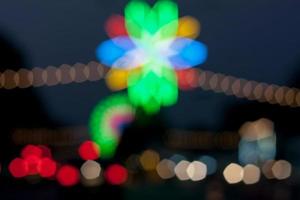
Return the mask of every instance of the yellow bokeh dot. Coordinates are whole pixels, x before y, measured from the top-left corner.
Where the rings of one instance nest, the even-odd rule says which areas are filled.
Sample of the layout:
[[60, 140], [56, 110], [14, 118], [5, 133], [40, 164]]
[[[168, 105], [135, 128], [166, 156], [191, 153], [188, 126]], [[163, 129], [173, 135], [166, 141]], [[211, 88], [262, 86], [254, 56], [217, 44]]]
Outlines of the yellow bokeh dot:
[[185, 37], [193, 39], [199, 36], [200, 31], [201, 27], [201, 26], [198, 20], [192, 17], [188, 16], [187, 16], [179, 19], [179, 24], [178, 29], [177, 36], [181, 37]]
[[158, 153], [155, 151], [151, 150], [148, 150], [144, 151], [140, 157], [140, 162], [145, 171], [151, 171], [156, 169], [156, 167], [160, 161], [160, 157]]
[[116, 69], [111, 69], [106, 76], [106, 79], [105, 79], [108, 86], [111, 90], [116, 91], [121, 90], [127, 88], [127, 84], [128, 74], [129, 74], [128, 70]]

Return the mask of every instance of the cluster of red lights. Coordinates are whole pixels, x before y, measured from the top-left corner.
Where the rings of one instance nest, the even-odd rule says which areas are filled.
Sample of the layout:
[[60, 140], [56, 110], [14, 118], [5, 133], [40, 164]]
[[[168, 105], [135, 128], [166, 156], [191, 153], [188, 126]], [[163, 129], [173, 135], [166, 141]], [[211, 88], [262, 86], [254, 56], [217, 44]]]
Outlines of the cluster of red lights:
[[43, 178], [47, 178], [51, 179], [56, 177], [59, 183], [64, 186], [72, 186], [78, 183], [80, 178], [78, 169], [74, 167], [68, 165], [62, 166], [58, 169], [58, 165], [56, 161], [52, 157], [51, 151], [48, 147], [40, 145], [27, 145], [22, 149], [21, 153], [21, 157], [16, 158], [10, 162], [9, 166], [9, 170], [13, 177], [18, 178], [22, 178], [27, 176], [38, 175]]
[[[9, 171], [13, 177], [18, 178], [23, 178], [29, 176], [37, 175], [43, 178], [52, 179], [56, 179], [61, 186], [68, 187], [74, 186], [80, 182], [80, 170], [76, 167], [68, 164], [64, 165], [60, 165], [53, 159], [51, 151], [48, 147], [40, 145], [27, 145], [22, 149], [20, 157], [13, 159], [10, 163], [8, 167]], [[126, 168], [121, 165], [117, 164], [113, 164], [108, 166], [103, 175], [108, 184], [115, 185], [120, 185], [126, 182], [128, 177], [128, 173]], [[78, 151], [79, 155], [82, 160], [95, 160], [99, 159], [100, 155], [100, 150], [98, 146], [94, 142], [90, 141], [85, 141], [79, 146]]]
[[56, 162], [52, 159], [51, 151], [47, 147], [43, 146], [28, 145], [22, 150], [21, 155], [21, 157], [13, 159], [9, 165], [9, 170], [12, 175], [16, 178], [22, 178], [26, 176], [33, 175], [39, 175], [44, 178], [50, 178], [54, 176], [56, 172], [57, 166]]

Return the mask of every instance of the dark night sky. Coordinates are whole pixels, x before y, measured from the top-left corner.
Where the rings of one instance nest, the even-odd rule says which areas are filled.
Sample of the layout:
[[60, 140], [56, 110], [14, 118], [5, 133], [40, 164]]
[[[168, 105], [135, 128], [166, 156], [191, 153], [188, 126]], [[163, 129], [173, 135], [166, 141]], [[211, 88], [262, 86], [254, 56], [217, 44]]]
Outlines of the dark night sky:
[[[201, 68], [253, 80], [277, 84], [291, 85], [291, 81], [295, 77], [300, 65], [300, 16], [299, 12], [300, 0], [254, 0], [250, 1], [230, 0], [178, 0], [181, 16], [188, 15], [196, 17], [202, 23], [202, 32], [198, 39], [205, 43], [209, 50], [209, 59]], [[1, 0], [0, 7], [0, 31], [15, 43], [26, 57], [27, 62], [25, 67], [45, 67], [50, 65], [57, 66], [64, 64], [74, 64], [78, 62], [87, 63], [92, 60], [96, 60], [94, 50], [99, 43], [107, 39], [103, 27], [105, 21], [112, 13], [121, 13], [127, 1], [121, 0], [28, 0], [24, 1], [14, 0]], [[100, 99], [109, 94], [103, 81], [93, 83], [75, 84], [50, 88], [46, 87], [35, 89], [50, 117], [66, 125], [73, 124], [85, 124], [92, 108]], [[200, 126], [208, 129], [212, 129], [220, 124], [225, 114], [224, 110], [235, 104], [242, 104], [248, 101], [209, 92], [199, 90], [182, 93], [178, 105], [164, 110], [163, 114], [171, 126], [182, 127]]]

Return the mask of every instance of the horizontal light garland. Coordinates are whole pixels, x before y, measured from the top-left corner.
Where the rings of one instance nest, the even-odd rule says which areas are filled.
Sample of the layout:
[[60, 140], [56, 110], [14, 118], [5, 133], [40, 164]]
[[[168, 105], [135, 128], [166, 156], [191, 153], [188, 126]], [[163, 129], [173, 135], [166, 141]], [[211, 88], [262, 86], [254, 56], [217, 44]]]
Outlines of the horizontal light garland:
[[[197, 70], [197, 73], [192, 77], [187, 77], [187, 79], [196, 79], [197, 85], [192, 87], [201, 87], [204, 90], [210, 90], [218, 93], [222, 93], [235, 96], [239, 98], [244, 98], [261, 102], [266, 102], [272, 104], [277, 104], [281, 106], [300, 107], [300, 90], [297, 88], [292, 88], [284, 86], [281, 86], [248, 80], [204, 70]], [[2, 73], [0, 73], [0, 89], [4, 89], [11, 90], [9, 89], [49, 86], [64, 85], [74, 83], [81, 83], [91, 81], [91, 82], [100, 80], [104, 78], [109, 69], [98, 62], [93, 61], [86, 64], [78, 63], [74, 65], [70, 65], [64, 64], [59, 67], [50, 66], [45, 68], [34, 68], [30, 70], [23, 68], [17, 71], [10, 70], [6, 70]], [[194, 84], [196, 80], [187, 80], [187, 82]]]
[[64, 64], [59, 67], [49, 66], [45, 68], [33, 68], [32, 70], [24, 69], [24, 68], [17, 71], [10, 70], [6, 70], [0, 74], [0, 89], [7, 89], [24, 88], [35, 87], [50, 86], [63, 85], [73, 83], [80, 83], [88, 81], [96, 81], [101, 80], [109, 70], [102, 65], [96, 62], [92, 61], [87, 64], [77, 63], [71, 66], [71, 65]]
[[227, 95], [231, 95], [235, 96], [239, 98], [245, 98], [251, 100], [255, 100], [261, 102], [266, 102], [270, 104], [277, 104], [281, 106], [300, 107], [300, 90], [297, 88], [292, 88], [284, 86], [280, 86], [261, 82], [251, 81], [221, 74], [215, 73], [208, 71], [199, 71], [199, 74], [197, 75], [198, 81], [198, 86], [205, 90], [211, 90], [218, 93], [223, 93]]

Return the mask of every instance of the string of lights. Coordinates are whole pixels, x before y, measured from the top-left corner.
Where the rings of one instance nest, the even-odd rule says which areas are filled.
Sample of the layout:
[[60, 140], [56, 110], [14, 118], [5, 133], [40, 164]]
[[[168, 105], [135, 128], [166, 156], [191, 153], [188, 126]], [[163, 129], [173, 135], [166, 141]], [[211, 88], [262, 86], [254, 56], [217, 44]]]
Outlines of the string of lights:
[[[281, 106], [300, 107], [300, 90], [297, 88], [293, 88], [285, 86], [280, 86], [273, 84], [269, 84], [261, 82], [253, 81], [213, 72], [205, 70], [195, 70], [194, 73], [186, 73], [185, 82], [190, 85], [190, 87], [195, 88], [199, 87], [205, 90], [210, 90], [219, 93], [223, 93], [227, 95], [232, 95], [238, 98], [244, 98], [272, 104], [277, 104]], [[109, 70], [106, 66], [94, 61], [92, 61], [87, 64], [77, 63], [73, 65], [64, 64], [58, 67], [50, 66], [43, 68], [36, 67], [31, 70], [23, 68], [17, 71], [9, 70], [11, 69], [6, 70], [0, 74], [0, 89], [12, 90], [11, 89], [48, 86], [54, 86], [74, 83], [93, 82], [103, 79]]]
[[87, 64], [77, 63], [73, 65], [64, 64], [58, 67], [50, 66], [44, 68], [40, 68], [36, 67], [31, 70], [25, 69], [23, 68], [17, 71], [14, 71], [9, 69], [4, 71], [0, 76], [0, 89], [11, 89], [24, 88], [35, 87], [50, 86], [63, 85], [73, 83], [80, 83], [88, 81], [96, 81], [101, 80], [109, 70], [97, 62], [92, 61]]
[[251, 100], [255, 100], [261, 102], [266, 102], [270, 104], [277, 104], [281, 106], [300, 107], [300, 92], [298, 88], [293, 88], [260, 82], [252, 81], [222, 74], [212, 72], [208, 71], [204, 71], [200, 70], [197, 76], [198, 80], [198, 86], [205, 90], [211, 90], [215, 92], [222, 93], [235, 96], [239, 98], [245, 98]]

